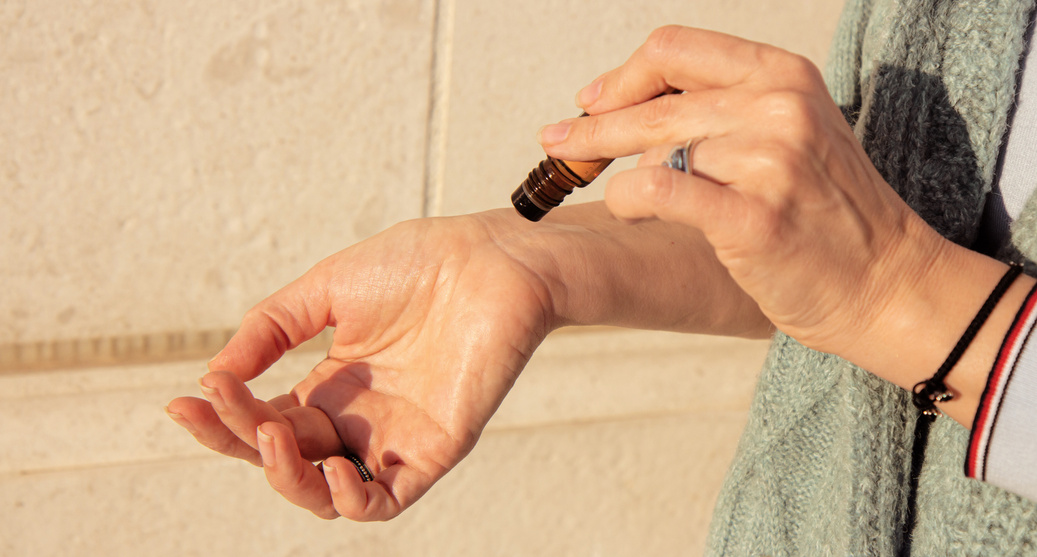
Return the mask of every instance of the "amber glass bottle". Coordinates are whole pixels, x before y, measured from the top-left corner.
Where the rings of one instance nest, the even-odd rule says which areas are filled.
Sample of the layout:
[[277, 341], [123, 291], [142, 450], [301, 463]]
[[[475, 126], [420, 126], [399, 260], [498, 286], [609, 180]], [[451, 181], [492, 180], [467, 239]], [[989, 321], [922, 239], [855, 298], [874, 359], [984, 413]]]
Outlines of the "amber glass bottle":
[[[584, 187], [591, 183], [615, 159], [601, 159], [587, 162], [569, 161], [548, 157], [532, 170], [524, 182], [512, 193], [511, 200], [517, 211], [530, 221], [538, 221], [551, 210], [560, 205], [564, 198], [578, 187]], [[682, 90], [670, 89], [657, 96], [669, 94], [682, 94]], [[585, 111], [580, 117], [588, 116]]]
[[537, 222], [552, 209], [560, 205], [564, 198], [578, 187], [584, 187], [590, 184], [614, 159], [602, 159], [588, 162], [568, 161], [548, 157], [530, 172], [527, 178], [512, 194], [511, 201], [520, 214], [531, 221]]

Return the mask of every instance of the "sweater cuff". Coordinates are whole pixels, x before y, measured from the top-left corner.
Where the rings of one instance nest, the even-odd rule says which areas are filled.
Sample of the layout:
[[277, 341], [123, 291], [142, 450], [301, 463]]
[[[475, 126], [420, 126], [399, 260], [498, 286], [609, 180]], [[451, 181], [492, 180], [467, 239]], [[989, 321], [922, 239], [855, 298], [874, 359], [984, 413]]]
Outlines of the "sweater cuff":
[[1034, 327], [1037, 322], [1037, 285], [1027, 296], [1004, 340], [989, 376], [974, 419], [965, 464], [965, 473], [968, 477], [984, 481], [1037, 501], [1037, 445], [1032, 442], [1033, 425], [1037, 412], [1037, 339], [1033, 338]]

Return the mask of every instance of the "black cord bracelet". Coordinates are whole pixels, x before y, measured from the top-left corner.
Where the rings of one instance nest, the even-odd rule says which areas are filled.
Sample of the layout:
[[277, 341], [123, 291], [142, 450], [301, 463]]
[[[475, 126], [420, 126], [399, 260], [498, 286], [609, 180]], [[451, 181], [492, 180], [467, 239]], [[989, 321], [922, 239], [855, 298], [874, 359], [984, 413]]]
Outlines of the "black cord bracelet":
[[991, 293], [956, 345], [939, 369], [930, 379], [917, 383], [913, 389], [913, 403], [926, 417], [935, 418], [941, 414], [934, 404], [938, 402], [945, 402], [951, 400], [953, 396], [946, 387], [944, 380], [951, 370], [958, 362], [994, 309], [999, 301], [1022, 272], [1022, 267], [1013, 263]]

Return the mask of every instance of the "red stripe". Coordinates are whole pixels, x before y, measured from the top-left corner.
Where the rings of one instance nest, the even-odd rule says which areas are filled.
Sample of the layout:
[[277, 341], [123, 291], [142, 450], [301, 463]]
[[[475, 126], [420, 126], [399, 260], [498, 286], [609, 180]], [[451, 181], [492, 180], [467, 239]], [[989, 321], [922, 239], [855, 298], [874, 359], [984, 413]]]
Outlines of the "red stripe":
[[1004, 342], [988, 381], [988, 385], [995, 388], [988, 388], [980, 403], [977, 419], [973, 426], [979, 432], [985, 432], [987, 434], [974, 435], [967, 454], [967, 477], [976, 478], [977, 469], [977, 455], [981, 447], [981, 439], [985, 438], [988, 443], [990, 432], [986, 432], [986, 424], [990, 416], [991, 402], [995, 395], [1002, 376], [1008, 368], [1008, 359], [1014, 351], [1020, 335], [1032, 312], [1037, 304], [1037, 296], [1030, 294]]

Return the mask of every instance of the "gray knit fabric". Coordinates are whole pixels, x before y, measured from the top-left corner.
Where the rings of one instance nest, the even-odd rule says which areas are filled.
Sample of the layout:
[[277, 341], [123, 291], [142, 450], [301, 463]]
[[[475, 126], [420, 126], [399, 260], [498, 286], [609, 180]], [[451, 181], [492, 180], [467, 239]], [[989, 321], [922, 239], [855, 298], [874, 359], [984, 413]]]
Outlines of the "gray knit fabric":
[[[838, 358], [809, 350], [779, 333], [774, 342], [759, 382], [749, 421], [716, 508], [708, 548], [711, 555], [901, 555], [909, 549], [911, 555], [1037, 555], [1037, 504], [965, 477], [962, 469], [969, 431], [947, 418], [938, 419], [931, 432], [918, 486], [915, 528], [908, 533], [912, 446], [917, 413], [906, 392]], [[834, 99], [840, 104], [879, 171], [901, 196], [941, 234], [966, 246], [975, 239], [985, 194], [989, 191], [1016, 84], [1015, 76], [1033, 0], [850, 0], [839, 26], [826, 76]], [[1018, 251], [1037, 256], [1037, 203], [1031, 201], [1012, 234]]]
[[1013, 222], [1011, 227], [1012, 243], [1017, 250], [1027, 259], [1031, 261], [1037, 261], [1037, 195], [1033, 195], [1027, 202], [1020, 217]]

